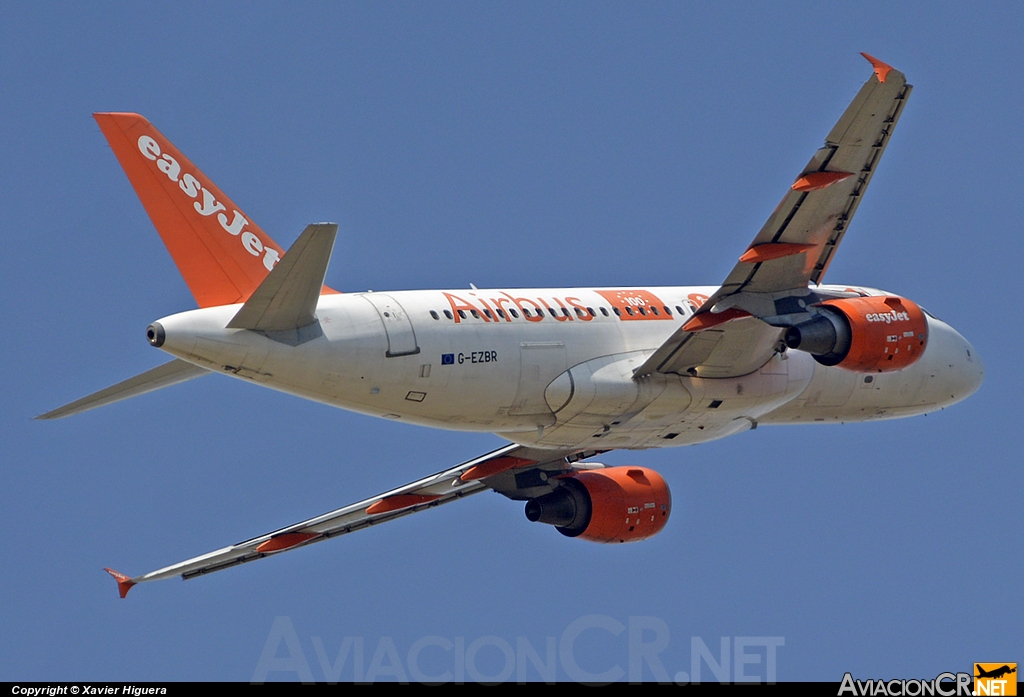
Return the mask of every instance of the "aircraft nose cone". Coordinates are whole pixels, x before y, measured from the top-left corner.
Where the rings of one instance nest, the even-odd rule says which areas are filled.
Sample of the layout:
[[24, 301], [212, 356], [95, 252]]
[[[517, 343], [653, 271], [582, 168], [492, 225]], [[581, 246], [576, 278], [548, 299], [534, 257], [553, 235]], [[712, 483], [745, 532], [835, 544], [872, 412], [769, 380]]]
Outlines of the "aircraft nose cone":
[[937, 405], [946, 406], [956, 403], [968, 397], [979, 389], [984, 379], [984, 365], [976, 350], [965, 338], [949, 325], [933, 317], [929, 317], [929, 335], [921, 367], [929, 376], [927, 392]]
[[965, 339], [963, 339], [964, 348], [967, 358], [967, 366], [964, 372], [965, 388], [966, 391], [965, 396], [972, 394], [978, 390], [983, 382], [984, 378], [984, 364], [974, 347]]
[[968, 397], [979, 389], [984, 379], [984, 365], [975, 348], [958, 332], [946, 323], [934, 320], [930, 325], [929, 345], [934, 341], [936, 352], [934, 361], [936, 372], [942, 376], [941, 381], [945, 387], [944, 402], [947, 396], [953, 402], [958, 402]]

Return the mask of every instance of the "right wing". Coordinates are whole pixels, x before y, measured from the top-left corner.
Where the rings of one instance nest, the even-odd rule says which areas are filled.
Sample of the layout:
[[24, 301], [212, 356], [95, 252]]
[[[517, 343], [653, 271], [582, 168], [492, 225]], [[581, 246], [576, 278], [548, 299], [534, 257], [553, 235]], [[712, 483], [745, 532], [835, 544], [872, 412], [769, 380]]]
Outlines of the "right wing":
[[902, 73], [864, 53], [875, 73], [863, 86], [789, 190], [720, 287], [635, 373], [639, 378], [656, 372], [705, 377], [735, 377], [755, 371], [770, 359], [780, 341], [786, 320], [779, 318], [802, 314], [804, 306], [817, 302], [808, 286], [820, 283], [869, 184], [912, 89]]
[[251, 539], [135, 577], [106, 569], [117, 581], [121, 598], [125, 597], [132, 586], [142, 582], [180, 576], [185, 580], [348, 533], [434, 507], [492, 488], [513, 499], [529, 499], [553, 489], [547, 480], [587, 466], [572, 464], [597, 453], [572, 450], [544, 450], [512, 444], [429, 476], [375, 496]]
[[903, 73], [863, 53], [872, 64], [876, 73], [863, 86], [826, 138], [823, 146], [813, 156], [726, 279], [716, 297], [742, 292], [773, 293], [819, 284], [859, 205], [888, 143], [912, 89]]

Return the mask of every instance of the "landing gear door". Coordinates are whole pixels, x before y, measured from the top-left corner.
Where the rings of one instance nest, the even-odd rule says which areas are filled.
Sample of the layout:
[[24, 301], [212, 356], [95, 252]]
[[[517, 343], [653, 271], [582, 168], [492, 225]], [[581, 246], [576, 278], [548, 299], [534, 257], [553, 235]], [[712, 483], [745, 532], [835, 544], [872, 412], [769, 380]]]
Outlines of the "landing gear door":
[[388, 341], [387, 357], [393, 357], [411, 355], [420, 353], [412, 323], [404, 309], [393, 297], [383, 293], [367, 293], [362, 296], [375, 308], [383, 323]]

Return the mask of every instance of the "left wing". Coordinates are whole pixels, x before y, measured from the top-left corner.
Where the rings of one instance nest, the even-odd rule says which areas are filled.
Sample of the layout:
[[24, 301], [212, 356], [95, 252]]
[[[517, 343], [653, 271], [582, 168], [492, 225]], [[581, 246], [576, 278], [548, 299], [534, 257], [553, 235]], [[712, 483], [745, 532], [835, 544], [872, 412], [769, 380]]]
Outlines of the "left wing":
[[513, 444], [381, 494], [254, 538], [138, 576], [130, 577], [108, 568], [107, 572], [117, 580], [121, 598], [137, 583], [180, 576], [185, 580], [348, 533], [434, 507], [489, 489], [495, 490], [514, 499], [528, 499], [551, 490], [546, 480], [587, 466], [572, 464], [596, 452], [542, 450]]
[[863, 86], [784, 197], [720, 287], [635, 373], [639, 378], [653, 373], [689, 374], [704, 377], [734, 377], [755, 371], [770, 359], [780, 341], [786, 320], [778, 318], [802, 314], [804, 306], [820, 301], [809, 289], [809, 284], [819, 284], [869, 184], [912, 89], [901, 72], [864, 53], [875, 73]]

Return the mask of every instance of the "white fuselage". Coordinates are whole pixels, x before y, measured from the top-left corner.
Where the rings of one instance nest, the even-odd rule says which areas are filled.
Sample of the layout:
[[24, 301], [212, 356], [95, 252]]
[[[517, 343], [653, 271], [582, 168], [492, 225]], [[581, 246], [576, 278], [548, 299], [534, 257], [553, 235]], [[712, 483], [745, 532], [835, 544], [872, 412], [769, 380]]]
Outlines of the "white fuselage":
[[678, 446], [720, 438], [758, 425], [870, 420], [923, 414], [963, 399], [979, 387], [984, 370], [971, 345], [947, 324], [929, 316], [929, 340], [922, 358], [906, 369], [889, 373], [860, 374], [818, 364], [807, 352], [779, 351], [761, 369], [737, 378], [709, 378], [654, 375], [635, 381], [632, 373], [714, 292], [714, 287], [670, 287], [633, 290], [553, 289], [414, 291], [322, 295], [316, 312], [320, 328], [296, 341], [225, 327], [240, 307], [236, 305], [189, 311], [158, 320], [167, 334], [162, 349], [183, 360], [309, 399], [368, 414], [446, 429], [493, 432], [515, 442], [549, 448], [585, 448], [597, 450]]

